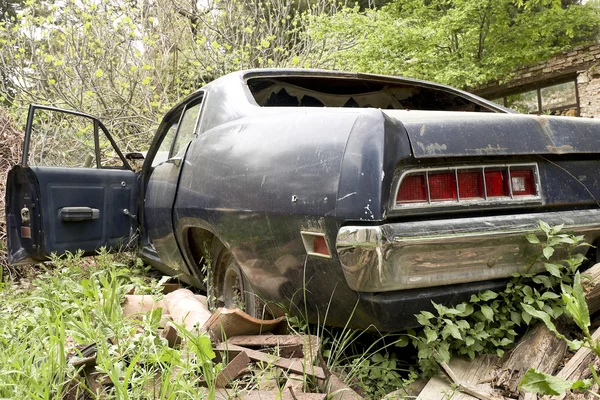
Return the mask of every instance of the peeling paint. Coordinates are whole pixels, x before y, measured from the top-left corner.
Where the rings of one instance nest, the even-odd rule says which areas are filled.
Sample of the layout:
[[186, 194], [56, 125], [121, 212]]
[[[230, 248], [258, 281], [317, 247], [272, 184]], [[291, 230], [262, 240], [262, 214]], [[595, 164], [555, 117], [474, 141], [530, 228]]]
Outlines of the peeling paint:
[[493, 154], [504, 153], [509, 149], [505, 147], [500, 147], [500, 145], [496, 145], [496, 147], [495, 147], [490, 144], [483, 148], [467, 149], [465, 150], [469, 151], [473, 151], [477, 154], [482, 155]]
[[554, 154], [564, 154], [569, 153], [573, 151], [573, 146], [569, 145], [557, 146], [547, 145], [546, 147], [548, 151]]
[[417, 142], [417, 143], [422, 150], [426, 153], [430, 155], [438, 153], [442, 153], [447, 150], [447, 145], [445, 144], [433, 143], [429, 145], [425, 146], [422, 142]]

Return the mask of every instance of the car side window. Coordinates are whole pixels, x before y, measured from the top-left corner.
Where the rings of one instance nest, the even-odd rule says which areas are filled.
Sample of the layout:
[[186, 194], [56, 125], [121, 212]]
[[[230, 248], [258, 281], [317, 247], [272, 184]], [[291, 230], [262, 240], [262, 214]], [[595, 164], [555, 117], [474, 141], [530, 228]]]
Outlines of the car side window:
[[123, 168], [123, 162], [104, 132], [92, 118], [84, 116], [71, 114], [57, 110], [40, 109], [35, 109], [29, 135], [29, 145], [27, 157], [27, 164], [33, 166], [47, 166], [93, 168]]
[[171, 119], [170, 124], [161, 144], [152, 162], [152, 167], [155, 167], [160, 164], [166, 161], [169, 157], [170, 149], [173, 143], [173, 140], [177, 131], [179, 124], [180, 113], [179, 113]]
[[191, 103], [187, 106], [178, 128], [176, 137], [170, 152], [170, 157], [179, 157], [183, 156], [187, 146], [197, 132], [201, 105], [202, 100], [201, 99]]

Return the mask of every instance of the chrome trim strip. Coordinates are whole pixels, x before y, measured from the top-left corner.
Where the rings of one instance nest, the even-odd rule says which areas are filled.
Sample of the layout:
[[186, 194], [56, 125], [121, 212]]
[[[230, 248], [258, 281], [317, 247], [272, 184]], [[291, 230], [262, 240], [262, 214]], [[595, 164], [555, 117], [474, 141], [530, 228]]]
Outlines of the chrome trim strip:
[[[583, 235], [589, 244], [600, 237], [600, 209], [584, 210], [441, 220], [398, 223], [375, 226], [344, 226], [338, 232], [336, 247], [347, 283], [352, 289], [363, 292], [377, 292], [436, 286], [505, 278], [525, 267], [531, 255], [539, 251], [538, 247], [529, 243], [525, 238], [526, 234], [533, 233], [542, 235], [538, 227], [540, 219], [552, 225], [564, 224], [563, 230]], [[541, 270], [544, 266], [540, 265], [534, 268]]]

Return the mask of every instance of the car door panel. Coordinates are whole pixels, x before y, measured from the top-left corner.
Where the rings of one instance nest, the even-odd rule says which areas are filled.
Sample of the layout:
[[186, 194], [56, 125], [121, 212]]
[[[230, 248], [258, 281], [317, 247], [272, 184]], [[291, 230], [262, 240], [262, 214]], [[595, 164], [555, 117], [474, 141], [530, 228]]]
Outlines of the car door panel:
[[120, 250], [133, 243], [137, 230], [137, 207], [139, 187], [137, 174], [130, 169], [122, 153], [115, 148], [118, 155], [117, 162], [122, 162], [122, 168], [103, 167], [99, 158], [100, 153], [97, 148], [99, 127], [103, 130], [110, 142], [114, 143], [101, 123], [93, 117], [84, 114], [34, 105], [30, 110], [29, 120], [33, 120], [32, 114], [36, 109], [67, 114], [72, 114], [92, 120], [94, 124], [96, 167], [28, 165], [27, 148], [32, 130], [29, 122], [27, 128], [23, 163], [14, 167], [9, 173], [7, 182], [6, 205], [9, 263], [16, 264], [45, 261], [51, 253], [61, 254], [81, 250], [86, 254], [93, 254], [103, 246], [111, 250]]

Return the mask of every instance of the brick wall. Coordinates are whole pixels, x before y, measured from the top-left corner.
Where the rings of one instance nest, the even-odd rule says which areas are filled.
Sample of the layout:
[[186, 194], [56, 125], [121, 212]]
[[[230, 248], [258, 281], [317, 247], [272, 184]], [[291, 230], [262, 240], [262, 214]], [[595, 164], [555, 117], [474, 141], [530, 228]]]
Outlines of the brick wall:
[[579, 73], [577, 77], [577, 85], [579, 94], [580, 110], [580, 116], [585, 117], [600, 118], [600, 66], [593, 66], [588, 69]]
[[600, 43], [575, 48], [555, 55], [548, 60], [537, 64], [521, 68], [513, 72], [508, 80], [504, 82], [492, 82], [475, 88], [467, 89], [481, 97], [491, 98], [502, 96], [512, 92], [528, 89], [568, 77], [577, 78], [577, 83], [580, 106], [580, 116], [600, 118]]

